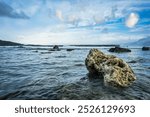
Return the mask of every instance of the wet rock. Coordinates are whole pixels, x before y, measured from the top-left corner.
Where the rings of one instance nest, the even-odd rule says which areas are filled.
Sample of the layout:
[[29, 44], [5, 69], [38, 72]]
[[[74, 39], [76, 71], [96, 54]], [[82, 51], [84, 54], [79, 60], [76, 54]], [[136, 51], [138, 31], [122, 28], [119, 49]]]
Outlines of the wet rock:
[[51, 52], [41, 52], [41, 54], [51, 54]]
[[143, 51], [147, 51], [150, 50], [150, 47], [143, 47], [142, 49]]
[[58, 44], [57, 46], [56, 44], [53, 48], [53, 49], [58, 50], [59, 48]]
[[116, 47], [115, 48], [111, 48], [110, 47], [109, 52], [115, 52], [119, 53], [124, 52], [131, 52], [131, 50], [126, 48]]
[[65, 56], [59, 55], [61, 56], [57, 56], [54, 58], [65, 58], [67, 56]]
[[75, 64], [75, 66], [84, 66], [84, 64]]
[[133, 60], [131, 61], [127, 62], [129, 63], [137, 63], [137, 61]]
[[49, 49], [49, 51], [60, 51], [60, 49], [58, 45], [54, 45], [52, 49]]
[[67, 51], [73, 51], [75, 49], [67, 49]]
[[38, 50], [36, 50], [32, 52], [36, 52], [37, 54]]
[[93, 74], [98, 75], [99, 78], [104, 79], [104, 83], [108, 85], [119, 87], [126, 87], [132, 84], [133, 82], [136, 78], [134, 73], [128, 64], [121, 59], [116, 57], [116, 56], [111, 55], [107, 55], [97, 49], [91, 49], [85, 61], [85, 64], [90, 74]]

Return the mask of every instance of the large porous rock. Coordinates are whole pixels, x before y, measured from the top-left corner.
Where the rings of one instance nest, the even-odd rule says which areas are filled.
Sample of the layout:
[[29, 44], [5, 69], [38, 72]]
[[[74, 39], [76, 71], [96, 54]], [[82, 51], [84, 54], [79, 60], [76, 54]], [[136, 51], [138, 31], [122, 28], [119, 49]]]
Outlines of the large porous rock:
[[124, 52], [131, 52], [131, 50], [127, 48], [115, 47], [116, 48], [111, 48], [110, 47], [109, 52], [115, 52], [119, 53]]
[[99, 78], [104, 78], [104, 83], [109, 85], [114, 86], [126, 87], [133, 83], [133, 82], [136, 78], [134, 74], [134, 73], [129, 65], [121, 59], [116, 57], [116, 56], [111, 55], [107, 55], [97, 49], [91, 49], [85, 61], [86, 66], [90, 74], [94, 74], [99, 76]]
[[150, 50], [150, 47], [142, 47], [143, 52], [144, 51], [146, 51]]

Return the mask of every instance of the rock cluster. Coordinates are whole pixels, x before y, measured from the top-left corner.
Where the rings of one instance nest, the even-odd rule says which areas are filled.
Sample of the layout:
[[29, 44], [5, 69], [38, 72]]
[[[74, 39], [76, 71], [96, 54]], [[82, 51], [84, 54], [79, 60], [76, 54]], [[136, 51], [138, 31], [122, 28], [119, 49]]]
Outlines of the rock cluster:
[[101, 78], [104, 78], [104, 83], [113, 86], [126, 87], [132, 84], [133, 82], [136, 78], [134, 74], [134, 73], [129, 65], [121, 59], [116, 57], [116, 56], [111, 55], [107, 55], [97, 49], [91, 49], [85, 61], [86, 66], [90, 74], [98, 75], [100, 79]]
[[118, 52], [116, 53], [125, 52], [131, 52], [131, 50], [127, 48], [115, 47], [116, 48], [111, 48], [110, 47], [109, 52]]

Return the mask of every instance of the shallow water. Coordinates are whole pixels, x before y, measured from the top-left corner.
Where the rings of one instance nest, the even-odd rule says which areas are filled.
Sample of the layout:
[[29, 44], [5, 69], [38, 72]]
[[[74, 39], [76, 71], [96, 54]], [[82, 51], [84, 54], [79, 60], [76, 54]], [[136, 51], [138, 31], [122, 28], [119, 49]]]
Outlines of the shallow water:
[[[90, 49], [90, 48], [77, 47], [72, 51], [65, 51], [68, 46], [64, 47], [63, 46], [61, 51], [56, 51], [50, 52], [48, 51], [49, 47], [37, 47], [35, 46], [31, 47], [27, 46], [23, 48], [15, 47], [0, 47], [0, 99], [150, 99], [150, 51], [143, 51], [137, 48], [136, 49], [132, 48], [132, 53], [119, 53], [121, 54], [113, 53], [109, 53], [107, 48], [98, 48], [102, 51], [108, 54], [113, 54], [129, 63], [136, 75], [137, 79], [131, 87], [121, 89], [109, 87], [103, 84], [103, 79], [97, 79], [87, 75], [88, 72], [85, 66], [84, 61]], [[74, 48], [73, 46], [69, 48]]]

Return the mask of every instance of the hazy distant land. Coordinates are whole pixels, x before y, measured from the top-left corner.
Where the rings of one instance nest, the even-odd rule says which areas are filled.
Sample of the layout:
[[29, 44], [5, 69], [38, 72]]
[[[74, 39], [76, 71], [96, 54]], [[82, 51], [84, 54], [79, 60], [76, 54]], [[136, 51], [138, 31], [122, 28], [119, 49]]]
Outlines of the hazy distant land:
[[[124, 44], [127, 46], [150, 46], [150, 37], [145, 38], [141, 39], [140, 39], [134, 42]], [[0, 40], [0, 46], [18, 46], [22, 45], [31, 46], [40, 46], [42, 45], [30, 44], [22, 44], [15, 42], [8, 41]], [[75, 45], [69, 45], [72, 46], [77, 46], [84, 47], [82, 46], [96, 47], [94, 46], [102, 47], [100, 46], [106, 47], [117, 46], [121, 46], [118, 44], [79, 44], [81, 45], [77, 44], [79, 45], [73, 44]], [[53, 46], [51, 45], [43, 45], [46, 46]], [[61, 46], [63, 45], [58, 45]], [[121, 45], [123, 45], [122, 43]]]
[[132, 46], [150, 46], [150, 37], [146, 37], [146, 38], [139, 39], [139, 40], [131, 43], [127, 43], [127, 45]]

